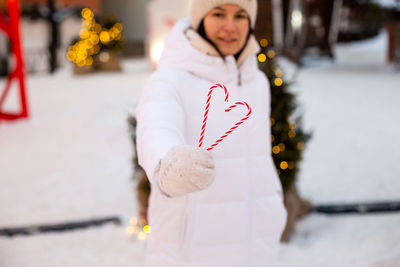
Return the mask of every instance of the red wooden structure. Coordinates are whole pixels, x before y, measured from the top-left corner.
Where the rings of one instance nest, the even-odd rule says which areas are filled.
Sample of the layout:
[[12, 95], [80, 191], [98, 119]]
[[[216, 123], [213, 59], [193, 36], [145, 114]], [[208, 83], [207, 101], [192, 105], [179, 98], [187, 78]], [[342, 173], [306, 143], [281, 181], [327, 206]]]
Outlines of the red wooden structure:
[[[14, 68], [7, 77], [5, 88], [0, 97], [0, 120], [13, 120], [21, 118], [28, 118], [28, 109], [26, 95], [24, 62], [23, 59], [23, 53], [21, 48], [20, 29], [20, 19], [19, 0], [7, 0], [7, 5], [8, 17], [4, 17], [0, 12], [0, 29], [7, 37], [11, 45], [11, 51], [14, 58]], [[18, 84], [20, 100], [20, 106], [21, 108], [19, 113], [8, 113], [2, 109], [5, 100], [13, 82], [17, 82]]]

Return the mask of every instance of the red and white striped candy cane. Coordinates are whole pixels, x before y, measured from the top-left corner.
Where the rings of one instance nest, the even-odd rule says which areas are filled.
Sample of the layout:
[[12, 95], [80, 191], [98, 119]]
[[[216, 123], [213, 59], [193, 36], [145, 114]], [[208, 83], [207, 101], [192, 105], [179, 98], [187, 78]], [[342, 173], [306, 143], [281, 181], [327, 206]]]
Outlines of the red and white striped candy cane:
[[204, 117], [202, 126], [201, 131], [199, 142], [199, 147], [201, 147], [203, 143], [204, 134], [207, 121], [208, 117], [209, 108], [210, 104], [211, 95], [214, 89], [218, 87], [224, 89], [225, 93], [225, 102], [229, 102], [228, 101], [229, 94], [225, 86], [220, 84], [217, 84], [210, 87], [207, 99]]
[[252, 111], [249, 105], [245, 102], [236, 102], [236, 103], [232, 105], [224, 111], [227, 112], [231, 111], [235, 106], [242, 105], [247, 107], [248, 111], [247, 115], [244, 117], [232, 127], [213, 144], [208, 148], [207, 149], [208, 151], [212, 149], [216, 146], [225, 138], [231, 133], [240, 125], [246, 120], [248, 119]]
[[[204, 117], [201, 131], [199, 143], [199, 147], [201, 147], [203, 143], [204, 134], [206, 125], [207, 122], [209, 109], [211, 96], [213, 89], [219, 87], [225, 90], [225, 102], [229, 102], [228, 101], [229, 94], [225, 86], [220, 84], [217, 84], [211, 87], [210, 87], [207, 99]], [[247, 103], [245, 102], [236, 102], [236, 103], [225, 110], [225, 112], [229, 112], [230, 111], [235, 107], [239, 105], [243, 105], [247, 107], [248, 111], [247, 115], [243, 118], [237, 123], [229, 130], [223, 135], [213, 144], [208, 148], [207, 147], [207, 151], [212, 149], [216, 146], [225, 138], [231, 133], [241, 124], [246, 120], [248, 119], [251, 113], [251, 109]]]

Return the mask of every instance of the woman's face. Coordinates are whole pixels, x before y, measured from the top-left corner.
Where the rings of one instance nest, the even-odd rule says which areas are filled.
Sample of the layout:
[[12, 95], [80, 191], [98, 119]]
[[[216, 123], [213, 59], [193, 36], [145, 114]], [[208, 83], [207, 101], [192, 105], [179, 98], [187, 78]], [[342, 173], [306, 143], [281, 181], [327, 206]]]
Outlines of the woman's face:
[[247, 12], [238, 5], [230, 4], [224, 4], [212, 9], [204, 18], [204, 26], [206, 35], [216, 46], [222, 54], [224, 56], [233, 55], [239, 52], [245, 44], [250, 26]]

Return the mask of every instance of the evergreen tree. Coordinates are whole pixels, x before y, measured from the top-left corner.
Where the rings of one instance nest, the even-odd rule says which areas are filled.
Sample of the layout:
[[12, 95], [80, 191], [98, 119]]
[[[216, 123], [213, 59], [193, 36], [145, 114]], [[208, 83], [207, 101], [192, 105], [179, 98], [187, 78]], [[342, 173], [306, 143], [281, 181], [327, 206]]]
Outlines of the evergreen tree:
[[292, 119], [292, 115], [297, 106], [294, 95], [289, 90], [290, 83], [284, 81], [284, 74], [276, 62], [274, 49], [268, 49], [268, 42], [265, 38], [260, 41], [262, 49], [258, 56], [259, 65], [259, 69], [265, 73], [270, 83], [271, 99], [271, 115], [270, 119], [271, 127], [271, 138], [273, 159], [283, 187], [285, 192], [295, 181], [298, 170], [298, 165], [302, 158], [302, 152], [306, 143], [310, 138], [312, 134], [305, 133], [301, 126], [301, 116]]

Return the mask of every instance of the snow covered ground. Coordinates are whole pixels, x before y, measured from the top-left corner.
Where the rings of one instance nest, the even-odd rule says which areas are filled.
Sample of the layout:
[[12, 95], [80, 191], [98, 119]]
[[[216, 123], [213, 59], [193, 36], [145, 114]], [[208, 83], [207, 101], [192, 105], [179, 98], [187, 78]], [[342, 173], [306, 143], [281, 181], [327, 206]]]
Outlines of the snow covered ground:
[[[0, 123], [0, 228], [63, 222], [115, 215], [124, 220], [121, 226], [109, 225], [68, 232], [9, 238], [0, 237], [0, 267], [85, 267], [89, 266], [106, 267], [143, 267], [145, 241], [140, 241], [124, 232], [131, 217], [137, 214], [131, 166], [132, 149], [126, 119], [137, 101], [142, 87], [151, 72], [150, 62], [143, 60], [124, 61], [123, 73], [101, 73], [78, 77], [72, 76], [70, 68], [64, 68], [53, 76], [39, 74], [28, 77], [28, 90], [32, 117], [26, 121]], [[400, 73], [393, 68], [385, 65], [386, 34], [372, 40], [339, 46], [336, 50], [337, 58], [336, 62], [318, 61], [301, 70], [292, 89], [298, 96], [305, 127], [313, 132], [313, 138], [306, 149], [299, 179], [299, 188], [303, 196], [318, 204], [322, 203], [400, 199], [400, 151], [400, 131], [398, 116], [400, 112]], [[400, 213], [393, 214], [328, 216], [312, 214], [300, 222], [290, 243], [281, 245], [280, 267], [306, 266], [310, 267], [325, 266], [400, 267]], [[294, 68], [281, 61], [289, 77]], [[7, 104], [8, 109], [15, 108], [15, 99], [11, 98]], [[4, 88], [4, 81], [0, 81], [0, 88]]]
[[[313, 66], [301, 70], [292, 89], [298, 96], [298, 100], [302, 107], [306, 129], [312, 130], [313, 138], [306, 149], [299, 179], [300, 193], [315, 203], [345, 203], [349, 202], [400, 199], [400, 167], [399, 163], [400, 128], [397, 122], [400, 111], [400, 72], [391, 67], [385, 65], [387, 39], [383, 33], [378, 39], [338, 46], [336, 50], [337, 59], [335, 63], [327, 62], [314, 62]], [[332, 266], [389, 267], [400, 266], [400, 214], [335, 216], [311, 215], [297, 225], [297, 230], [291, 242], [282, 246], [280, 258], [282, 266]]]

